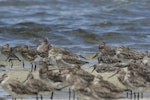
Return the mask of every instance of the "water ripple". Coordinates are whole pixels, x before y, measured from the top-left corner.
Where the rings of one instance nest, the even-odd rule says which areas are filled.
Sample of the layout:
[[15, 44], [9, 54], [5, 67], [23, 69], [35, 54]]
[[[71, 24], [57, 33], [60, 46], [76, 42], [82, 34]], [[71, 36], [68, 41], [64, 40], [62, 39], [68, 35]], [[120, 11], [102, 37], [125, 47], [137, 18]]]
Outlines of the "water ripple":
[[[26, 43], [32, 45], [38, 41], [42, 41], [43, 37], [48, 36], [50, 40], [48, 41], [51, 43], [59, 46], [66, 47], [76, 52], [93, 52], [96, 45], [101, 41], [105, 41], [109, 44], [114, 45], [124, 44], [125, 45], [136, 45], [137, 43], [141, 44], [145, 43], [149, 43], [150, 19], [149, 14], [150, 16], [150, 4], [149, 0], [142, 0], [144, 1], [134, 0], [131, 1], [127, 0], [89, 0], [85, 1], [77, 0], [68, 0], [70, 1], [62, 0], [20, 0], [12, 0], [14, 1], [6, 0], [0, 0], [0, 39], [1, 45], [5, 43], [11, 43], [12, 40], [15, 46], [19, 40], [21, 44]], [[145, 45], [145, 49], [147, 49]]]

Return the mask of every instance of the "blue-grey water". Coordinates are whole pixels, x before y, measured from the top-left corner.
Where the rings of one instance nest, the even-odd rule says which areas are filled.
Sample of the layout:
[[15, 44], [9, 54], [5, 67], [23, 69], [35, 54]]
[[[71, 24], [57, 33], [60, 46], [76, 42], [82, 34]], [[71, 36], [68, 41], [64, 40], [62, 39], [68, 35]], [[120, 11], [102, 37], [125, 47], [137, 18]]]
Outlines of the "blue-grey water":
[[72, 51], [76, 53], [86, 54], [91, 53], [96, 53], [98, 44], [100, 41], [104, 41], [110, 45], [117, 46], [122, 44], [127, 46], [141, 50], [150, 50], [150, 0], [0, 0], [0, 47], [4, 44], [8, 43], [12, 46], [25, 44], [30, 45], [36, 46], [40, 42], [42, 41], [45, 36], [49, 37], [49, 42], [55, 45], [67, 48]]
[[110, 45], [118, 46], [118, 45], [122, 44], [130, 47], [135, 48], [142, 50], [150, 50], [150, 0], [0, 0], [0, 46], [7, 43], [11, 44], [12, 46], [16, 45], [20, 45], [24, 44], [36, 46], [46, 35], [50, 38], [49, 42], [55, 45], [65, 47], [76, 53], [83, 53], [81, 54], [93, 53], [97, 51], [96, 47], [98, 46], [99, 41], [104, 41]]

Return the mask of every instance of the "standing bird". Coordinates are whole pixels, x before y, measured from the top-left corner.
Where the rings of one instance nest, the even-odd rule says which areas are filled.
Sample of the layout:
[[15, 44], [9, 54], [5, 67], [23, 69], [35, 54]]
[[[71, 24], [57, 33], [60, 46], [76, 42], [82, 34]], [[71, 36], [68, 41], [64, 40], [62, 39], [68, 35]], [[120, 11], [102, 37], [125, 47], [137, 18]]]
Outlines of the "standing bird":
[[31, 95], [37, 95], [37, 92], [28, 87], [24, 85], [19, 81], [14, 79], [10, 79], [7, 74], [3, 74], [0, 79], [0, 84], [4, 90], [8, 93], [14, 98], [16, 99], [17, 98], [21, 98], [21, 100], [24, 96]]
[[60, 68], [73, 68], [77, 66], [81, 66], [88, 63], [87, 61], [83, 61], [78, 59], [78, 58], [70, 56], [66, 56], [62, 54], [58, 54], [54, 56], [50, 56], [49, 58], [50, 64], [57, 66]]
[[102, 73], [109, 72], [113, 72], [121, 68], [124, 68], [128, 66], [128, 62], [127, 64], [125, 63], [121, 63], [123, 62], [118, 63], [108, 64], [104, 63], [101, 61], [100, 63], [96, 64], [95, 64], [92, 66], [90, 67], [93, 67], [92, 73], [94, 70], [98, 73]]
[[118, 47], [116, 51], [116, 54], [118, 58], [126, 59], [130, 59], [139, 60], [143, 59], [143, 58], [145, 55], [145, 53], [139, 52], [133, 49], [127, 48], [122, 45]]
[[[67, 72], [63, 72], [65, 73], [66, 81], [67, 81], [70, 86], [71, 84], [70, 88], [71, 90], [72, 89], [74, 93], [74, 97], [72, 98], [75, 98], [75, 93], [80, 94], [81, 91], [84, 92], [84, 88], [88, 87], [89, 83], [93, 81], [94, 79], [94, 75], [93, 75], [90, 73], [84, 70], [79, 66], [75, 66], [77, 67], [67, 69]], [[69, 91], [70, 95], [71, 93], [69, 89]]]
[[[113, 76], [117, 74], [119, 75], [117, 77], [120, 82], [121, 83], [128, 89], [130, 89], [131, 93], [131, 99], [132, 97], [132, 90], [134, 93], [134, 98], [136, 98], [136, 94], [137, 92], [137, 97], [139, 100], [139, 93], [141, 93], [142, 98], [143, 96], [143, 92], [145, 92], [148, 88], [149, 90], [150, 85], [150, 81], [149, 80], [148, 82], [149, 78], [148, 72], [143, 74], [145, 74], [145, 76], [144, 78], [140, 73], [142, 72], [138, 70], [140, 69], [141, 70], [143, 70], [139, 68], [136, 66], [132, 66], [132, 68], [129, 66], [127, 69], [127, 71], [122, 70], [124, 69], [119, 70], [115, 74], [111, 75]], [[135, 69], [135, 71], [133, 67], [137, 67]], [[147, 76], [148, 74], [148, 77], [145, 77]], [[138, 71], [140, 72], [137, 72]]]
[[90, 83], [91, 82], [93, 81], [95, 76], [92, 74], [84, 70], [79, 66], [74, 67], [76, 68], [70, 69], [70, 70], [73, 74], [78, 76], [82, 78], [84, 80]]
[[[49, 65], [45, 62], [41, 61], [40, 63], [39, 61], [38, 67], [40, 68], [39, 71], [39, 78], [43, 81], [49, 84], [52, 84], [52, 86], [57, 86], [55, 89], [59, 91], [60, 90], [67, 87], [69, 86], [65, 84], [64, 85], [64, 81], [61, 75], [60, 70], [61, 69], [55, 68], [53, 69], [51, 68], [55, 66]], [[52, 94], [53, 96], [54, 92], [53, 90]]]
[[3, 45], [1, 49], [1, 53], [7, 57], [5, 61], [11, 62], [11, 69], [13, 66], [13, 62], [11, 61], [15, 60], [18, 60], [20, 62], [22, 61], [15, 55], [15, 51], [11, 46], [10, 48], [9, 44], [4, 44], [6, 45]]
[[48, 52], [51, 48], [52, 47], [50, 43], [49, 45], [48, 38], [49, 37], [45, 37], [43, 42], [38, 45], [37, 49], [36, 49], [38, 53], [44, 55], [44, 56], [48, 56]]
[[103, 77], [99, 75], [96, 77], [95, 77], [93, 81], [89, 87], [91, 89], [92, 93], [91, 95], [92, 95], [96, 98], [98, 98], [95, 100], [102, 100], [100, 99], [104, 100], [102, 99], [107, 100], [112, 100], [118, 98], [119, 94], [123, 93], [123, 92], [127, 90], [125, 89], [121, 89], [113, 84], [105, 80], [103, 80]]
[[71, 57], [81, 60], [81, 59], [85, 59], [86, 58], [81, 55], [75, 54], [65, 48], [58, 47], [53, 45], [51, 45], [51, 49], [50, 47], [48, 54], [48, 57], [55, 56], [59, 55], [59, 54], [66, 57]]
[[39, 93], [37, 94], [40, 94], [41, 95], [41, 99], [43, 99], [42, 95], [44, 94], [50, 94], [51, 92], [51, 99], [53, 99], [53, 91], [57, 89], [55, 88], [58, 87], [51, 84], [48, 84], [41, 80], [37, 79], [35, 79], [32, 73], [28, 73], [30, 74], [28, 75], [26, 80], [24, 82], [25, 85], [35, 91]]
[[[98, 49], [99, 50], [98, 53], [96, 53], [93, 57], [93, 58], [97, 57], [98, 62], [102, 61], [109, 63], [111, 63], [115, 61], [116, 63], [116, 58], [113, 57], [116, 55], [116, 48], [115, 48], [111, 46], [106, 45], [106, 43], [104, 42], [100, 42]], [[106, 60], [107, 60], [108, 61], [106, 61]]]
[[54, 66], [49, 65], [45, 62], [41, 62], [38, 64], [40, 68], [39, 71], [39, 76], [41, 80], [47, 83], [49, 83], [55, 86], [58, 85], [57, 90], [58, 90], [65, 87], [63, 83], [64, 82], [62, 77], [61, 76], [60, 70], [57, 68], [52, 69], [53, 66], [54, 68]]
[[81, 93], [80, 92], [87, 87], [88, 87], [88, 82], [79, 76], [74, 74], [72, 71], [68, 70], [63, 70], [61, 76], [62, 74], [62, 76], [64, 80], [64, 82], [67, 82], [65, 83], [69, 85], [69, 100], [70, 100], [71, 96], [71, 91], [72, 89], [74, 93], [73, 98], [75, 100], [75, 93], [77, 93], [77, 95], [81, 95]]
[[[22, 58], [27, 61], [30, 62], [32, 67], [33, 67], [34, 61], [35, 58], [38, 53], [37, 53], [36, 49], [33, 48], [33, 47], [25, 45], [20, 51]], [[36, 65], [35, 63], [34, 69], [35, 71]], [[23, 65], [24, 67], [24, 63], [23, 61]]]

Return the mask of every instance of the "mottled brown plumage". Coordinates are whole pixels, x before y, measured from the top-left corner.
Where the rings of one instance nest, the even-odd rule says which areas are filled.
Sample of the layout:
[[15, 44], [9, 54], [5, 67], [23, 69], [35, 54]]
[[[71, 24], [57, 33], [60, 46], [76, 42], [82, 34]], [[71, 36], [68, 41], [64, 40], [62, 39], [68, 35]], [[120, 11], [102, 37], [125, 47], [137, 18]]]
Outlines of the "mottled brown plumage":
[[7, 57], [6, 60], [6, 61], [11, 62], [11, 69], [13, 66], [13, 61], [12, 63], [13, 60], [17, 60], [21, 62], [22, 61], [18, 58], [20, 57], [18, 57], [14, 54], [16, 53], [14, 49], [13, 48], [8, 45], [10, 44], [6, 44], [2, 46], [1, 51], [2, 54]]
[[29, 88], [21, 83], [20, 81], [14, 79], [10, 79], [7, 74], [3, 74], [1, 78], [0, 79], [0, 84], [5, 91], [9, 93], [12, 97], [17, 98], [22, 98], [27, 95], [36, 95], [37, 93], [37, 92], [33, 90], [30, 88]]

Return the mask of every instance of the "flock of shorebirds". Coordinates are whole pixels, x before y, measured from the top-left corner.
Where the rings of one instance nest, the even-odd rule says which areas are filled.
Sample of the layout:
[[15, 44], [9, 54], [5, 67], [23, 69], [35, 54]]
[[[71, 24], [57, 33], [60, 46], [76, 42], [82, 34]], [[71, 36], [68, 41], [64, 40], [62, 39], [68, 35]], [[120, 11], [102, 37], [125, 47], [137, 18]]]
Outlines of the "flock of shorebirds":
[[[98, 63], [91, 66], [93, 69], [92, 72], [87, 71], [82, 68], [83, 65], [89, 63], [87, 59], [81, 55], [73, 53], [66, 49], [53, 45], [48, 42], [48, 38], [46, 37], [43, 42], [42, 42], [36, 47], [25, 45], [10, 47], [9, 44], [6, 44], [1, 47], [1, 54], [5, 56], [7, 61], [11, 63], [11, 69], [13, 66], [13, 60], [17, 60], [21, 63], [23, 68], [25, 68], [25, 64], [24, 61], [31, 63], [31, 69], [25, 80], [22, 82], [16, 79], [11, 79], [6, 73], [0, 76], [0, 84], [2, 88], [12, 96], [12, 99], [20, 98], [22, 99], [26, 96], [36, 96], [36, 100], [40, 99], [42, 100], [44, 95], [50, 95], [50, 99], [53, 99], [54, 91], [60, 91], [65, 88], [69, 88], [69, 100], [71, 99], [70, 95], [73, 91], [73, 99], [75, 100], [75, 95], [78, 99], [87, 100], [113, 100], [119, 98], [122, 93], [127, 92], [127, 98], [132, 99], [132, 94], [135, 99], [139, 100], [140, 97], [143, 98], [143, 92], [149, 91], [150, 83], [150, 54], [146, 51], [142, 52], [134, 49], [128, 48], [122, 45], [115, 47], [104, 44], [106, 43], [101, 41], [98, 47], [98, 51], [93, 57], [93, 59], [97, 57]], [[113, 72], [113, 74], [108, 78], [117, 77], [118, 81], [126, 88], [121, 88], [106, 80], [100, 75], [94, 75], [92, 73], [94, 70], [98, 73]], [[36, 78], [33, 74], [35, 71], [38, 72], [38, 77], [40, 78]]]

